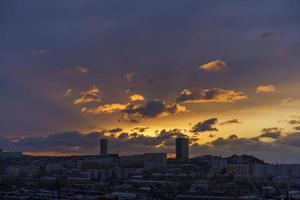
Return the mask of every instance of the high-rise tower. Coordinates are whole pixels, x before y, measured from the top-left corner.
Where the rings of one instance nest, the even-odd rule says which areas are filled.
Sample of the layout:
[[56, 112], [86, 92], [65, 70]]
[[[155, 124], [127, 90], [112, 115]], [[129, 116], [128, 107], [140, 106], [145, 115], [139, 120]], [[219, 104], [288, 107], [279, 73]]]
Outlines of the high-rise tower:
[[179, 137], [177, 138], [176, 139], [176, 159], [179, 160], [185, 160], [189, 158], [189, 143], [188, 138], [183, 137]]
[[100, 139], [100, 155], [104, 156], [107, 155], [108, 151], [108, 140], [106, 139]]

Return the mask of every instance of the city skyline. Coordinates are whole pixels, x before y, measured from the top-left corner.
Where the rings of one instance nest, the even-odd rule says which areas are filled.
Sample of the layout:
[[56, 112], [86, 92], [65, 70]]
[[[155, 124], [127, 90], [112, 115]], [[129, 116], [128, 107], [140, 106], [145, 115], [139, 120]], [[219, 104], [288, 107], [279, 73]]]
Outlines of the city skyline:
[[126, 2], [116, 1], [66, 1], [57, 2], [17, 1], [0, 1], [0, 100], [2, 107], [0, 117], [0, 148], [9, 151], [22, 151], [26, 154], [35, 155], [82, 155], [99, 153], [99, 139], [106, 139], [109, 143], [109, 152], [125, 154], [165, 152], [174, 157], [176, 137], [189, 137], [190, 145], [190, 158], [207, 154], [229, 156], [235, 154], [247, 154], [255, 156], [268, 162], [299, 163], [300, 139], [300, 66], [299, 10], [300, 3], [292, 0], [279, 2], [258, 0], [245, 2], [229, 1], [223, 2], [211, 0], [191, 1], [153, 1], [149, 2], [141, 1]]

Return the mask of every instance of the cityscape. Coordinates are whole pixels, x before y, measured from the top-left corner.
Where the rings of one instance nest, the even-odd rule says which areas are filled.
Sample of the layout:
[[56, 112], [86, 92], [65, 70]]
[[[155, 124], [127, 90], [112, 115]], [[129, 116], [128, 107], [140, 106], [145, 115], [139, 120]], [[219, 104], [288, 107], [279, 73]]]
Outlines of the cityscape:
[[44, 157], [22, 155], [22, 152], [6, 152], [2, 150], [0, 154], [1, 163], [0, 168], [0, 199], [7, 199], [66, 199], [79, 200], [83, 199], [92, 200], [120, 200], [141, 199], [145, 200], [164, 199], [171, 199], [186, 200], [201, 199], [205, 200], [212, 199], [300, 199], [300, 164], [269, 164], [252, 156], [244, 155], [233, 155], [227, 158], [219, 156], [206, 155], [189, 159], [189, 139], [185, 137], [176, 137], [176, 158], [167, 158], [167, 153], [149, 153], [121, 156], [117, 154], [109, 154], [108, 149], [109, 141], [102, 138], [99, 142], [99, 155], [94, 155], [63, 157]]
[[300, 0], [222, 0], [43, 0], [0, 0], [0, 200], [222, 200], [264, 199], [277, 200], [300, 199], [300, 4]]

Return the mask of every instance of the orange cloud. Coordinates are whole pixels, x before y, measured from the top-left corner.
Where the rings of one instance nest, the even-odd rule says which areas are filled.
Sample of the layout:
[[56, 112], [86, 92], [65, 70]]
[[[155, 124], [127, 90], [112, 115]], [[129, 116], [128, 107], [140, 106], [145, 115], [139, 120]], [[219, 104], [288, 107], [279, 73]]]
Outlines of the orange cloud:
[[300, 99], [297, 99], [290, 97], [286, 98], [285, 98], [281, 100], [280, 101], [280, 105], [287, 106], [296, 106], [300, 105]]
[[89, 109], [85, 107], [80, 110], [83, 112], [97, 114], [106, 113], [110, 113], [119, 112], [125, 110], [125, 109], [127, 106], [127, 104], [113, 103], [115, 104], [107, 104], [99, 106], [95, 108], [91, 108]]
[[223, 61], [219, 60], [216, 60], [212, 61], [208, 63], [201, 65], [200, 68], [201, 69], [205, 71], [212, 72], [218, 72], [223, 70], [227, 68], [227, 64]]
[[249, 98], [242, 92], [238, 92], [233, 90], [229, 90], [217, 88], [212, 88], [214, 89], [207, 89], [205, 90], [199, 89], [191, 91], [188, 89], [184, 89], [179, 96], [176, 101], [179, 102], [197, 103], [216, 102], [220, 103], [225, 102], [233, 102], [243, 100]]
[[131, 94], [133, 95], [129, 96], [130, 101], [144, 101], [145, 100], [144, 96], [143, 96], [139, 94]]
[[101, 100], [101, 92], [98, 88], [94, 86], [94, 87], [91, 88], [83, 92], [81, 92], [81, 96], [79, 98], [75, 99], [73, 103], [76, 104], [81, 104], [95, 102], [100, 102]]
[[270, 93], [276, 91], [276, 90], [275, 86], [271, 85], [260, 85], [262, 86], [258, 86], [256, 89], [256, 92], [259, 93]]

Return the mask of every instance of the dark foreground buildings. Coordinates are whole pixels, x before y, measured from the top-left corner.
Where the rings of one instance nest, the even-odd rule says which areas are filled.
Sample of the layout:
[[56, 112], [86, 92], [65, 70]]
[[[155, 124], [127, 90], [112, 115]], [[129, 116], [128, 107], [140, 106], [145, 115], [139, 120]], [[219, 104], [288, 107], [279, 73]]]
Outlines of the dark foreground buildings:
[[104, 139], [100, 140], [100, 155], [60, 157], [38, 157], [15, 154], [10, 152], [0, 153], [0, 200], [41, 200], [45, 199], [52, 200], [134, 200], [185, 200], [228, 199], [300, 199], [300, 164], [268, 164], [254, 157], [245, 155], [239, 156], [235, 155], [226, 158], [208, 155], [197, 157], [189, 158], [189, 143], [188, 138], [174, 138], [176, 145], [176, 159], [168, 159], [166, 153], [162, 152], [143, 153], [135, 155], [120, 156], [116, 154], [108, 154], [108, 141]]

